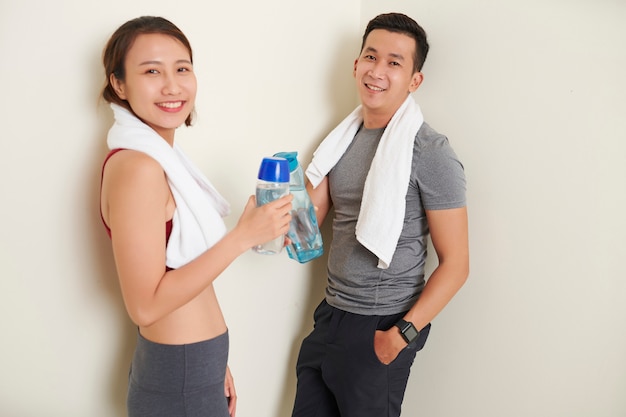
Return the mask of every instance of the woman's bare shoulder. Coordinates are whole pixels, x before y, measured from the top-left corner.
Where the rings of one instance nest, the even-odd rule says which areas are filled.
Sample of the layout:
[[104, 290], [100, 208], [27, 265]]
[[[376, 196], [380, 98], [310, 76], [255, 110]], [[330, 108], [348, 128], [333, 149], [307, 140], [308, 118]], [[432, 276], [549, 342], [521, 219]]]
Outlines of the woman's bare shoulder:
[[109, 158], [104, 168], [104, 174], [110, 173], [108, 174], [122, 173], [126, 174], [133, 173], [141, 174], [143, 172], [147, 174], [157, 172], [162, 173], [163, 170], [160, 164], [154, 159], [145, 153], [138, 151], [124, 149], [117, 152]]
[[165, 198], [169, 195], [169, 190], [163, 169], [158, 162], [145, 153], [129, 150], [123, 150], [112, 155], [104, 167], [102, 189], [103, 198], [110, 203], [111, 199], [131, 202], [143, 196], [151, 196], [158, 199]]

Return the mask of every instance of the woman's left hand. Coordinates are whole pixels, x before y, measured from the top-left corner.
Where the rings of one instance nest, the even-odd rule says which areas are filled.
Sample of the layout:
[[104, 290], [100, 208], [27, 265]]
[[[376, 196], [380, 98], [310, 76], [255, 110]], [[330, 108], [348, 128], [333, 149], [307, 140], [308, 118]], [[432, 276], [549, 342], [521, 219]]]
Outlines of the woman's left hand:
[[237, 397], [233, 378], [230, 371], [228, 365], [226, 369], [225, 382], [225, 396], [227, 396], [229, 413], [231, 417], [235, 417], [236, 411], [236, 407]]

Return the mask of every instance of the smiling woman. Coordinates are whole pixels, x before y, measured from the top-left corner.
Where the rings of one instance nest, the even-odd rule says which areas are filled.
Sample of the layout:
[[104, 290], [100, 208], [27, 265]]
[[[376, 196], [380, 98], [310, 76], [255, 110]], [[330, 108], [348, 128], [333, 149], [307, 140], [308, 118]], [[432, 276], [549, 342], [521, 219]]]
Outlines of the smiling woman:
[[184, 122], [193, 109], [197, 86], [189, 49], [178, 40], [168, 35], [160, 34], [143, 34], [138, 36], [128, 52], [125, 65], [125, 80], [121, 80], [112, 73], [111, 78], [111, 84], [119, 98], [128, 102], [136, 116], [162, 136], [172, 145], [174, 138], [174, 130]]
[[141, 17], [125, 23], [113, 34], [104, 51], [103, 58], [107, 81], [102, 97], [111, 104], [116, 119], [107, 140], [111, 152], [106, 156], [102, 170], [101, 217], [110, 236], [122, 294], [128, 314], [138, 327], [137, 344], [130, 371], [127, 407], [129, 417], [146, 416], [234, 416], [236, 403], [235, 389], [227, 364], [229, 343], [227, 326], [214, 291], [213, 282], [234, 259], [252, 247], [285, 234], [289, 227], [292, 196], [288, 196], [257, 208], [253, 195], [234, 229], [228, 233], [222, 217], [229, 213], [229, 205], [175, 143], [175, 130], [183, 124], [190, 125], [195, 103], [197, 85], [193, 67], [192, 50], [186, 37], [174, 24], [160, 17]]

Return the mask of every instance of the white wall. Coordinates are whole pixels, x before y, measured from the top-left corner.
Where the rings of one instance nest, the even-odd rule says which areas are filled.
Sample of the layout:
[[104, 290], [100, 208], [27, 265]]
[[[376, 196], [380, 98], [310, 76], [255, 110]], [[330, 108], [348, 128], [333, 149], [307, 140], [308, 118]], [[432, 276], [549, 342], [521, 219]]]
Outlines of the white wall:
[[[278, 151], [299, 150], [305, 162], [322, 136], [356, 104], [351, 71], [365, 23], [376, 14], [392, 10], [407, 12], [423, 24], [430, 36], [432, 50], [424, 70], [427, 79], [416, 95], [430, 124], [447, 135], [465, 164], [469, 185], [472, 268], [469, 283], [435, 322], [428, 346], [418, 355], [407, 393], [404, 416], [623, 416], [626, 412], [626, 304], [621, 301], [626, 285], [623, 205], [626, 201], [623, 182], [626, 177], [626, 82], [620, 71], [626, 67], [626, 5], [620, 0], [437, 1], [370, 0], [298, 2], [281, 1], [187, 2], [184, 7], [164, 1], [77, 2], [68, 0], [10, 2], [0, 1], [0, 77], [3, 95], [0, 116], [5, 128], [0, 155], [2, 236], [0, 240], [0, 295], [0, 416], [106, 417], [123, 415], [124, 390], [135, 335], [120, 299], [108, 241], [98, 218], [99, 171], [111, 114], [97, 99], [103, 79], [99, 55], [110, 33], [125, 20], [143, 14], [162, 14], [177, 23], [192, 40], [199, 83], [197, 125], [179, 132], [180, 142], [234, 206], [228, 224], [232, 227], [253, 187], [260, 158]], [[240, 397], [238, 416], [288, 417], [295, 387], [294, 366], [300, 340], [310, 328], [312, 310], [323, 294], [324, 261], [302, 266], [284, 256], [269, 259], [248, 252], [230, 267], [216, 284], [231, 331], [231, 364]]]
[[626, 79], [622, 73], [626, 62], [626, 3], [622, 1], [560, 0], [497, 1], [493, 0], [420, 2], [366, 0], [362, 20], [391, 9], [407, 12], [423, 24], [430, 37], [431, 53], [424, 68], [425, 80], [416, 95], [430, 124], [447, 134], [464, 163], [467, 175], [471, 242], [471, 271], [469, 281], [445, 312], [435, 320], [428, 344], [415, 363], [404, 407], [410, 416], [609, 417], [626, 416], [626, 268], [625, 264], [626, 144]]

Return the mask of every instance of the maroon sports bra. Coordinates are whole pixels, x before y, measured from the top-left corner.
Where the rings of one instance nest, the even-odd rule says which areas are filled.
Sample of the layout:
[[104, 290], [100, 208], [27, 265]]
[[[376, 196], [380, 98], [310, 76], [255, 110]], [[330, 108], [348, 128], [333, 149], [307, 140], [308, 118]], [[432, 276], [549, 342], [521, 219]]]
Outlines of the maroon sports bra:
[[[110, 157], [119, 151], [124, 150], [121, 148], [111, 150], [104, 160], [102, 168], [101, 181], [102, 186], [102, 179], [104, 168]], [[166, 245], [169, 240], [171, 234], [172, 228], [172, 221], [171, 219], [166, 222], [165, 226], [166, 240]], [[111, 230], [104, 220], [102, 213], [101, 208], [100, 209], [101, 219], [109, 237], [111, 237]]]

